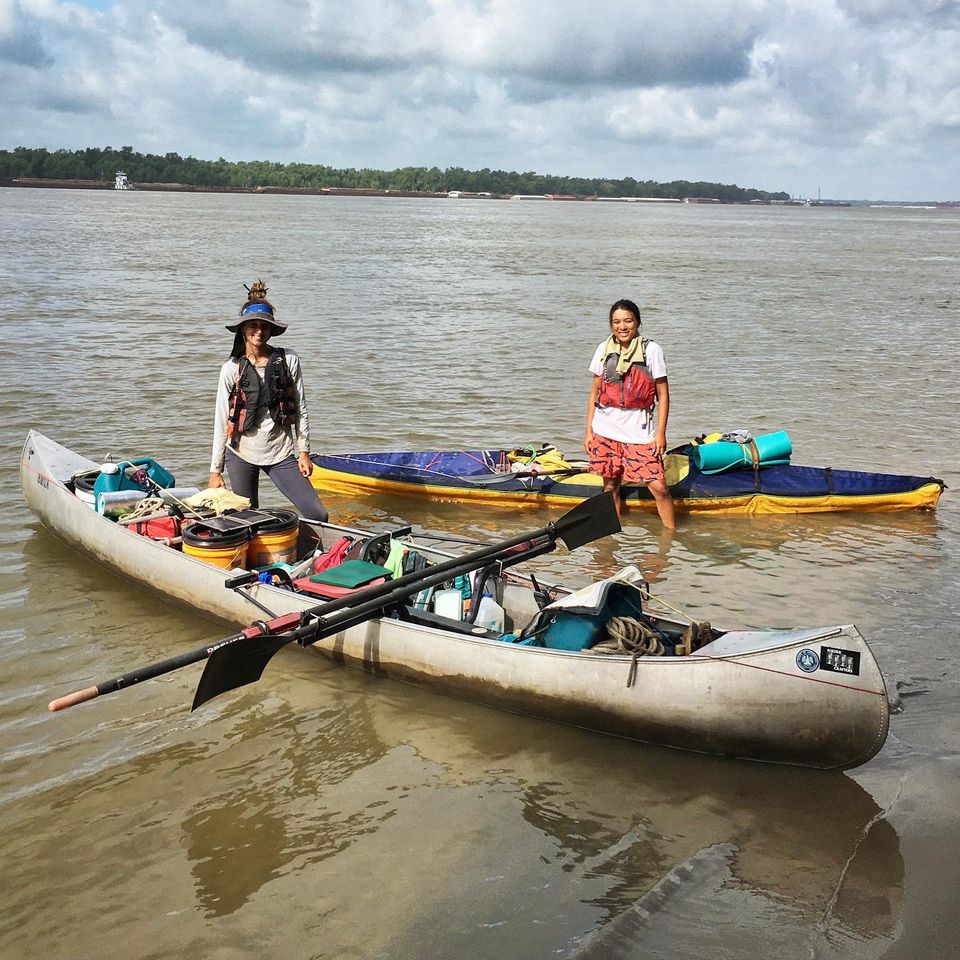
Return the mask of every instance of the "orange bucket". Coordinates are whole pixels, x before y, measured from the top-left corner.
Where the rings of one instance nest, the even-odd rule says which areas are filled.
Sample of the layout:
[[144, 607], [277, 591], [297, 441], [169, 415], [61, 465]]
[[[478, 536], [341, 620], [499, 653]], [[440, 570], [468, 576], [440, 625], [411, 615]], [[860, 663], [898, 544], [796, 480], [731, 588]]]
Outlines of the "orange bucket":
[[296, 562], [297, 543], [299, 530], [299, 517], [296, 512], [288, 510], [265, 510], [277, 519], [258, 525], [249, 544], [247, 560], [251, 569], [283, 563], [292, 564]]
[[246, 529], [226, 533], [214, 530], [202, 529], [195, 532], [189, 526], [182, 529], [182, 547], [183, 553], [225, 569], [246, 568], [249, 542], [249, 535]]

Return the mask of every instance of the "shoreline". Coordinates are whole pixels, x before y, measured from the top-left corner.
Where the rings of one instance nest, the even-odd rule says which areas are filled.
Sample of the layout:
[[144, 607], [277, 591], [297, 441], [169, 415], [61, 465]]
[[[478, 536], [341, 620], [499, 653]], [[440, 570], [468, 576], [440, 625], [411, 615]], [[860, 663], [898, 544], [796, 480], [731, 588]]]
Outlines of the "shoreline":
[[[431, 198], [448, 198], [446, 193], [338, 187], [311, 188], [262, 186], [249, 187], [194, 185], [175, 183], [137, 183], [126, 188], [118, 189], [113, 180], [86, 180], [24, 177], [16, 178], [0, 177], [0, 187], [24, 188], [103, 190], [122, 192], [189, 192], [247, 194], [279, 194], [333, 196], [341, 195]], [[510, 198], [502, 195], [495, 195], [494, 199]], [[492, 198], [488, 194], [484, 199]]]
[[852, 203], [845, 201], [794, 200], [754, 200], [724, 201], [710, 197], [669, 198], [665, 197], [602, 197], [589, 195], [545, 194], [522, 195], [454, 190], [445, 192], [398, 190], [348, 187], [285, 187], [262, 185], [251, 187], [193, 185], [177, 183], [137, 183], [125, 188], [117, 188], [114, 181], [22, 177], [16, 178], [0, 177], [0, 187], [17, 188], [103, 190], [122, 192], [172, 192], [317, 196], [349, 196], [395, 198], [438, 199], [504, 200], [658, 204], [690, 204], [756, 206], [798, 206], [851, 207]]
[[941, 211], [960, 211], [960, 201], [937, 201], [926, 203], [914, 201], [849, 201], [809, 199], [771, 200], [763, 199], [726, 201], [708, 197], [690, 197], [678, 198], [626, 196], [604, 197], [589, 195], [547, 194], [520, 195], [454, 190], [442, 192], [343, 187], [285, 187], [262, 185], [252, 187], [196, 185], [154, 182], [137, 183], [124, 188], [117, 188], [115, 181], [19, 177], [0, 177], [0, 188], [24, 188], [98, 190], [122, 192], [168, 192], [283, 195], [336, 197], [342, 196], [394, 198], [546, 201], [614, 203], [748, 206], [849, 208], [855, 207], [935, 209]]

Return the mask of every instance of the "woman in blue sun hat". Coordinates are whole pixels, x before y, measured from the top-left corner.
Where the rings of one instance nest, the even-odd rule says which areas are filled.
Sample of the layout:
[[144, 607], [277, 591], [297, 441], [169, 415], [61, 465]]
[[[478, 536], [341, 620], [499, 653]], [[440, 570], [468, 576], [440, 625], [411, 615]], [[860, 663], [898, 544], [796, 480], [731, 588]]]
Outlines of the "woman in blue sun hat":
[[221, 367], [216, 399], [214, 433], [209, 487], [225, 487], [223, 472], [226, 466], [233, 492], [250, 500], [253, 507], [259, 507], [259, 473], [264, 472], [304, 518], [325, 522], [329, 515], [309, 480], [313, 467], [309, 452], [309, 422], [300, 359], [295, 351], [271, 346], [268, 341], [284, 333], [288, 326], [276, 318], [273, 305], [267, 300], [267, 287], [260, 279], [247, 288], [248, 297], [240, 310], [240, 320], [225, 327], [235, 335], [230, 357]]

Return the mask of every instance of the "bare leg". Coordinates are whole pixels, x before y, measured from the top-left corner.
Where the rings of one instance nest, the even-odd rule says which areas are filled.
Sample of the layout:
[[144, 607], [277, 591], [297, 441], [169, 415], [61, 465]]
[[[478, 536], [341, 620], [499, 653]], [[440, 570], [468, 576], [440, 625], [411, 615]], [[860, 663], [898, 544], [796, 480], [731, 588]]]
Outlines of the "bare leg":
[[646, 485], [648, 489], [654, 498], [659, 516], [664, 527], [673, 530], [676, 526], [674, 504], [670, 493], [665, 481], [661, 478]]
[[615, 505], [618, 518], [621, 516], [622, 506], [620, 490], [623, 475], [612, 478], [604, 478], [603, 492], [613, 492]]

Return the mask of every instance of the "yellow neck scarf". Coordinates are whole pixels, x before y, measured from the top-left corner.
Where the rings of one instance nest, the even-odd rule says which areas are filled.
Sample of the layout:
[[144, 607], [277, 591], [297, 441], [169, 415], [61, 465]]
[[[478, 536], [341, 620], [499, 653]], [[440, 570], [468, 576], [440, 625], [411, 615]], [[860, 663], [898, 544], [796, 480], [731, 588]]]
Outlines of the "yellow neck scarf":
[[608, 338], [604, 345], [603, 353], [604, 359], [613, 353], [620, 354], [615, 371], [622, 377], [634, 362], [644, 362], [643, 339], [638, 333], [624, 350], [613, 335]]

